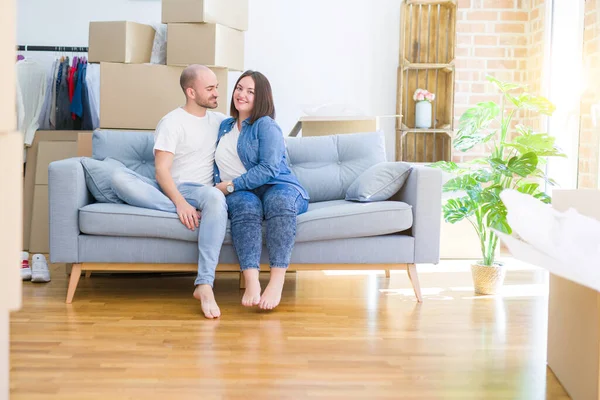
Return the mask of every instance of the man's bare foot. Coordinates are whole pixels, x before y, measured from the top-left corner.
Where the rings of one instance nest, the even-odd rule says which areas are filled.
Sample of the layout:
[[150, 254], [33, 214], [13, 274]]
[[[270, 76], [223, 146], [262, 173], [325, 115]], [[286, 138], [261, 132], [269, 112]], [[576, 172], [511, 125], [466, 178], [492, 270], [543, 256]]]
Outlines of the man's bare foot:
[[214, 294], [211, 286], [207, 284], [202, 284], [197, 286], [193, 294], [194, 298], [200, 301], [202, 310], [206, 318], [210, 319], [219, 318], [221, 314], [218, 306], [214, 297]]
[[259, 269], [250, 268], [243, 271], [246, 287], [242, 300], [242, 305], [248, 307], [259, 305], [261, 289], [259, 278]]
[[271, 268], [270, 275], [270, 280], [260, 299], [259, 307], [264, 310], [271, 310], [278, 306], [280, 302], [285, 279], [286, 268]]

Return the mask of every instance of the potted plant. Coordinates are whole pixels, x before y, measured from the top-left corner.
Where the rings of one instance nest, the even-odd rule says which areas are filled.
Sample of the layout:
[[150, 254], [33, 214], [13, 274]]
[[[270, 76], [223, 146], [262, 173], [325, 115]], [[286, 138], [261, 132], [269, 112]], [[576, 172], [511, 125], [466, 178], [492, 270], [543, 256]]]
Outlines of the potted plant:
[[453, 178], [443, 185], [443, 192], [457, 192], [461, 196], [447, 200], [443, 206], [444, 220], [452, 224], [467, 219], [476, 231], [480, 242], [482, 259], [471, 267], [476, 294], [493, 294], [502, 286], [506, 268], [495, 260], [498, 238], [489, 228], [511, 235], [511, 229], [506, 220], [507, 211], [499, 196], [504, 189], [510, 188], [532, 196], [546, 203], [551, 200], [543, 191], [543, 183], [556, 184], [544, 173], [545, 157], [565, 157], [555, 145], [555, 138], [545, 133], [537, 133], [523, 125], [513, 126], [513, 119], [518, 111], [528, 111], [530, 115], [539, 114], [551, 116], [556, 107], [546, 98], [528, 93], [525, 86], [513, 83], [506, 83], [489, 76], [487, 80], [495, 85], [503, 95], [500, 104], [493, 102], [482, 102], [467, 110], [460, 118], [458, 130], [453, 146], [456, 150], [467, 151], [477, 145], [483, 144], [490, 154], [460, 166], [453, 162], [441, 161], [430, 165], [453, 174]]
[[424, 89], [418, 88], [415, 92], [413, 96], [413, 100], [415, 101], [415, 128], [423, 128], [427, 129], [431, 128], [432, 124], [432, 102], [435, 98], [435, 94], [432, 93]]

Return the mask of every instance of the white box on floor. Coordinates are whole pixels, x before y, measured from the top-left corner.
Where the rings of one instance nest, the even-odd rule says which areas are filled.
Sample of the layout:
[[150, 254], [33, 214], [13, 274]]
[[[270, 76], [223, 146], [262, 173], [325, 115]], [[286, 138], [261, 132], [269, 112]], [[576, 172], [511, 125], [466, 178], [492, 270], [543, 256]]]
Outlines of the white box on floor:
[[168, 24], [167, 45], [167, 64], [175, 66], [186, 66], [192, 64], [201, 64], [209, 66], [223, 67], [240, 72], [244, 69], [244, 33], [220, 24], [176, 24]]
[[224, 25], [237, 30], [244, 31], [248, 31], [248, 0], [162, 0], [162, 23], [216, 23]]

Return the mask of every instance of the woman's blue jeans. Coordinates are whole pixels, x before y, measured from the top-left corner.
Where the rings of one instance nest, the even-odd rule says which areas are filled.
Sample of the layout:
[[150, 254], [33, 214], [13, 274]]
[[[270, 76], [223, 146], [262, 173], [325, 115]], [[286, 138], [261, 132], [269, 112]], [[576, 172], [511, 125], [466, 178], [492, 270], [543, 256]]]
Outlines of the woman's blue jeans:
[[226, 196], [229, 216], [231, 223], [231, 231], [233, 244], [239, 260], [241, 271], [252, 268], [259, 269], [263, 243], [263, 234], [262, 230], [263, 220], [266, 220], [266, 246], [268, 251], [271, 268], [288, 268], [296, 236], [296, 217], [308, 210], [308, 201], [301, 196], [300, 192], [291, 185], [283, 184], [275, 185], [265, 185], [250, 191], [236, 191]]

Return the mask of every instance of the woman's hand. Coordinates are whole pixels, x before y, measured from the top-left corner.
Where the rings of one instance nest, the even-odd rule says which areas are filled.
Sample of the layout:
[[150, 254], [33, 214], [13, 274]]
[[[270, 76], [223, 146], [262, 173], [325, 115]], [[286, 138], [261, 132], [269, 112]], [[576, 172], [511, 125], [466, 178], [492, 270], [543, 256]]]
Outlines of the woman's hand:
[[215, 187], [221, 191], [226, 197], [229, 193], [227, 190], [227, 188], [228, 182], [219, 182]]

